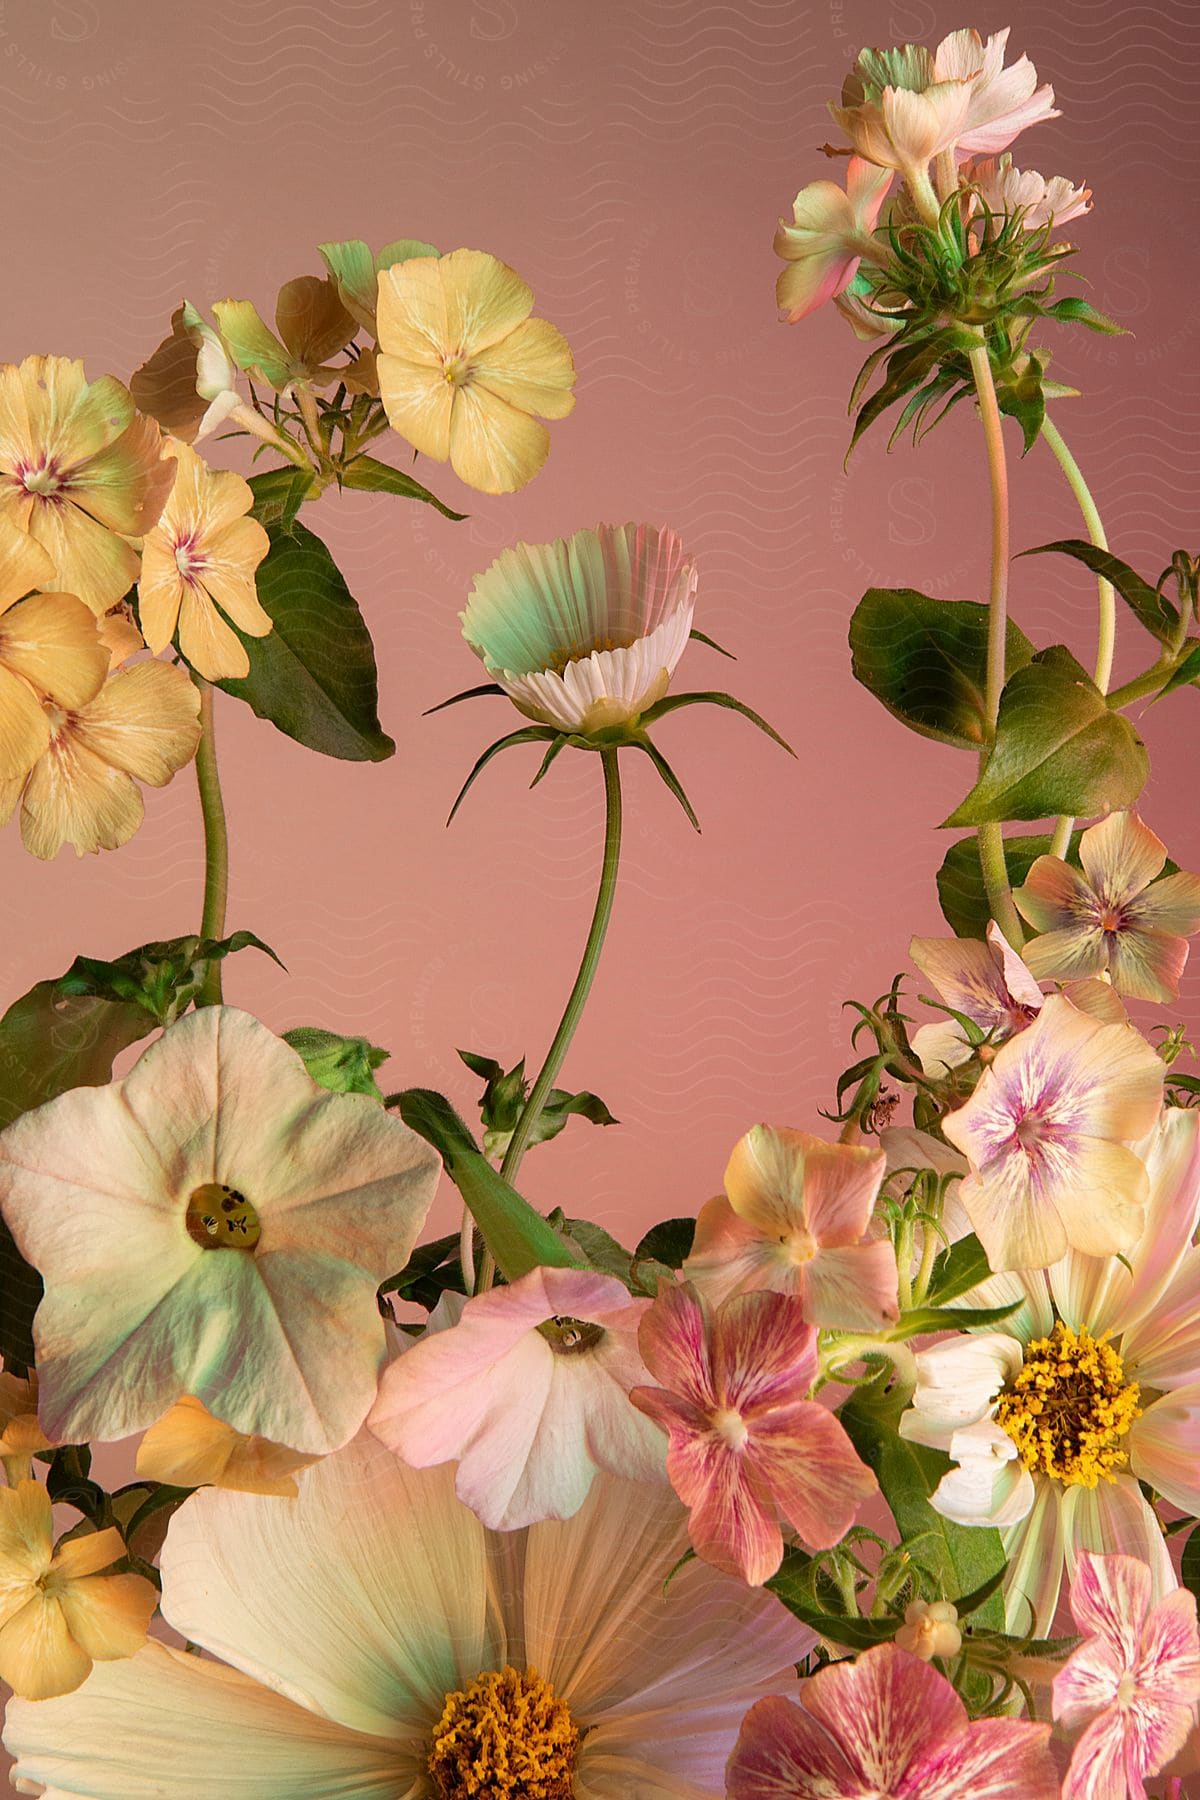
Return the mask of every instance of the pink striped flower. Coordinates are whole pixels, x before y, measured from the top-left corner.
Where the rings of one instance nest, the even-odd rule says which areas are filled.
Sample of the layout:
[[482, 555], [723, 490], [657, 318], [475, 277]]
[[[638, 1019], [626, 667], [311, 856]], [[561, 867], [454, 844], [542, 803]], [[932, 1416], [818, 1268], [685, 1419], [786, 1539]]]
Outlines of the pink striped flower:
[[778, 1570], [784, 1553], [780, 1517], [812, 1548], [827, 1548], [840, 1540], [877, 1487], [874, 1477], [857, 1457], [842, 1426], [826, 1408], [808, 1399], [817, 1371], [816, 1334], [793, 1299], [768, 1292], [734, 1296], [709, 1316], [693, 1286], [663, 1286], [638, 1331], [642, 1357], [662, 1387], [633, 1389], [631, 1400], [669, 1434], [667, 1469], [674, 1489], [690, 1510], [690, 1538], [700, 1558], [757, 1586]]
[[1085, 1728], [1074, 1749], [1062, 1793], [1065, 1800], [1146, 1800], [1145, 1777], [1158, 1774], [1183, 1746], [1195, 1722], [1195, 1709], [1200, 1697], [1200, 1643], [1195, 1596], [1179, 1588], [1152, 1604], [1153, 1575], [1146, 1563], [1127, 1555], [1096, 1555], [1087, 1551], [1081, 1553], [1070, 1595], [1071, 1614], [1084, 1640], [1053, 1680], [1053, 1715], [1069, 1729]]
[[1059, 1800], [1058, 1776], [1047, 1743], [1051, 1727], [1001, 1717], [971, 1722], [951, 1684], [926, 1662], [888, 1643], [871, 1648], [854, 1660], [837, 1661], [801, 1683], [799, 1705], [779, 1696], [761, 1700], [747, 1713], [727, 1771], [728, 1800]]

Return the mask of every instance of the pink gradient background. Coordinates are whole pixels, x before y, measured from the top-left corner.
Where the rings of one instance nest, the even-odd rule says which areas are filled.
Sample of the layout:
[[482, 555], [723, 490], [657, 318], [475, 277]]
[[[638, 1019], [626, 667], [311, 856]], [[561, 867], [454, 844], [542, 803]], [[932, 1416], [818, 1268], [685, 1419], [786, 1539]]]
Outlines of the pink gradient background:
[[[443, 819], [470, 762], [510, 721], [497, 700], [422, 719], [423, 710], [480, 677], [455, 621], [473, 575], [514, 539], [541, 540], [605, 518], [671, 522], [701, 561], [698, 624], [739, 655], [734, 666], [693, 645], [681, 685], [729, 685], [796, 745], [795, 764], [732, 714], [693, 711], [663, 725], [660, 739], [703, 817], [699, 838], [641, 760], [627, 759], [628, 851], [606, 958], [564, 1077], [600, 1091], [623, 1123], [602, 1134], [579, 1122], [525, 1164], [524, 1185], [537, 1202], [589, 1214], [625, 1237], [716, 1192], [731, 1144], [756, 1119], [815, 1127], [849, 1053], [845, 996], [873, 997], [905, 963], [909, 935], [943, 931], [932, 879], [949, 840], [935, 828], [970, 783], [969, 759], [910, 736], [851, 681], [845, 628], [865, 586], [910, 584], [939, 595], [983, 597], [987, 567], [987, 501], [979, 427], [966, 406], [917, 454], [872, 434], [844, 475], [845, 401], [860, 349], [832, 311], [790, 331], [775, 322], [772, 229], [799, 186], [829, 171], [815, 147], [832, 132], [823, 109], [858, 46], [1005, 24], [1057, 91], [1064, 116], [1023, 139], [1019, 160], [1090, 183], [1096, 211], [1076, 228], [1093, 299], [1134, 332], [1122, 341], [1046, 332], [1061, 353], [1053, 372], [1085, 389], [1056, 415], [1091, 478], [1115, 548], [1151, 576], [1196, 533], [1196, 157], [1200, 118], [1200, 12], [1183, 0], [1114, 9], [1098, 0], [1021, 1], [973, 20], [956, 4], [758, 0], [448, 0], [211, 0], [201, 11], [169, 0], [1, 0], [0, 42], [7, 276], [0, 358], [56, 350], [126, 377], [160, 339], [177, 302], [251, 296], [267, 312], [283, 279], [318, 268], [322, 238], [415, 236], [490, 249], [520, 270], [576, 350], [580, 396], [540, 478], [516, 497], [479, 497], [434, 464], [418, 472], [472, 516], [462, 526], [388, 497], [327, 496], [304, 517], [330, 544], [368, 618], [380, 659], [382, 719], [399, 747], [380, 767], [324, 761], [217, 697], [233, 851], [230, 927], [251, 927], [278, 950], [289, 973], [248, 952], [227, 967], [227, 996], [280, 1028], [306, 1022], [366, 1034], [393, 1052], [384, 1080], [441, 1087], [469, 1110], [476, 1088], [454, 1050], [541, 1058], [573, 975], [593, 896], [600, 848], [600, 773], [593, 758], [565, 757], [532, 795], [533, 751], [490, 768], [448, 833]], [[203, 858], [194, 784], [188, 772], [149, 802], [143, 832], [115, 856], [35, 864], [10, 828], [0, 840], [0, 991], [4, 1004], [81, 952], [103, 956], [198, 926]], [[1184, 866], [1200, 866], [1195, 794], [1197, 696], [1189, 691], [1143, 718], [1155, 766], [1143, 811]], [[1033, 637], [1094, 653], [1094, 586], [1081, 570], [1051, 558], [1014, 565], [1014, 610]], [[1072, 497], [1041, 446], [1014, 470], [1015, 547], [1081, 532]], [[1149, 644], [1122, 614], [1118, 674], [1138, 668]], [[1200, 1026], [1200, 958], [1185, 982], [1181, 1014]]]

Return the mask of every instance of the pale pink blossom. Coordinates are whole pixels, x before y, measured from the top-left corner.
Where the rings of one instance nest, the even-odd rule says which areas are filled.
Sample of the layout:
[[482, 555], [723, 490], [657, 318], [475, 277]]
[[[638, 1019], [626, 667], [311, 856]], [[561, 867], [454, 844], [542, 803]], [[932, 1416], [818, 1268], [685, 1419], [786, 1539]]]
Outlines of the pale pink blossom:
[[1071, 1616], [1084, 1640], [1053, 1679], [1053, 1715], [1071, 1732], [1084, 1728], [1074, 1748], [1062, 1792], [1064, 1800], [1146, 1800], [1145, 1778], [1160, 1773], [1185, 1743], [1195, 1723], [1196, 1706], [1200, 1699], [1200, 1640], [1195, 1596], [1180, 1588], [1153, 1602], [1152, 1570], [1132, 1556], [1080, 1554], [1070, 1593]]
[[[990, 921], [986, 941], [962, 938], [912, 938], [909, 955], [948, 1007], [969, 1019], [987, 1035], [992, 1046], [998, 1045], [1032, 1022], [1043, 1004], [1043, 992], [1019, 955], [1010, 947], [994, 921]], [[926, 1075], [936, 1080], [968, 1060], [973, 1048], [962, 1025], [953, 1017], [918, 1028], [911, 1043]]]
[[961, 179], [978, 189], [978, 198], [992, 214], [1007, 215], [1021, 212], [1023, 229], [1032, 230], [1050, 225], [1061, 226], [1087, 213], [1091, 208], [1091, 190], [1074, 186], [1068, 178], [1060, 176], [1045, 178], [1036, 171], [1014, 168], [1010, 154], [1006, 153], [997, 158], [974, 159], [961, 170]]
[[835, 1662], [801, 1683], [798, 1705], [780, 1696], [759, 1701], [747, 1715], [729, 1765], [727, 1792], [731, 1800], [990, 1800], [1059, 1800], [1059, 1779], [1047, 1745], [1051, 1727], [1001, 1717], [970, 1722], [965, 1708], [949, 1682], [926, 1662], [888, 1643], [848, 1660]]
[[809, 1396], [817, 1371], [816, 1334], [793, 1299], [770, 1293], [737, 1294], [708, 1316], [694, 1287], [663, 1285], [639, 1331], [643, 1358], [662, 1387], [634, 1389], [633, 1402], [669, 1433], [668, 1475], [689, 1510], [691, 1540], [700, 1558], [757, 1586], [777, 1571], [783, 1556], [781, 1517], [814, 1549], [837, 1544], [878, 1486], [873, 1475], [859, 1460], [839, 1420]]
[[777, 278], [776, 295], [782, 318], [794, 324], [849, 287], [863, 255], [871, 249], [873, 232], [893, 175], [853, 156], [847, 166], [845, 191], [833, 182], [821, 180], [809, 184], [795, 197], [792, 223], [781, 219], [774, 240], [775, 253], [787, 263]]
[[509, 1284], [466, 1301], [455, 1324], [426, 1335], [386, 1368], [368, 1423], [375, 1435], [406, 1463], [421, 1468], [456, 1460], [458, 1497], [492, 1530], [509, 1530], [578, 1512], [600, 1468], [634, 1479], [664, 1483], [662, 1435], [629, 1403], [629, 1389], [649, 1378], [638, 1349], [638, 1325], [650, 1301], [633, 1299], [617, 1278], [578, 1269], [540, 1267]]
[[888, 1238], [868, 1235], [872, 1214], [885, 1171], [885, 1154], [863, 1146], [832, 1145], [806, 1132], [762, 1126], [753, 1127], [735, 1146], [725, 1172], [725, 1193], [703, 1206], [684, 1273], [713, 1305], [738, 1292], [767, 1289], [797, 1297], [804, 1317], [813, 1324], [836, 1329], [875, 1329], [898, 1318], [897, 1275], [894, 1252]]
[[829, 106], [835, 121], [845, 130], [859, 156], [880, 167], [897, 170], [917, 189], [928, 191], [928, 167], [933, 158], [960, 142], [972, 102], [971, 83], [958, 79], [940, 79], [920, 91], [888, 85], [879, 90], [876, 98], [866, 98], [856, 106]]
[[1152, 1129], [1161, 1104], [1164, 1064], [1131, 1024], [1106, 1024], [1078, 1009], [1066, 996], [1050, 996], [1033, 1023], [999, 1050], [969, 1100], [941, 1122], [946, 1138], [968, 1157], [972, 1173], [962, 1182], [961, 1199], [994, 1270], [1046, 1267], [1071, 1249], [1104, 1256], [1126, 1250], [1138, 1239], [1148, 1187], [1145, 1168], [1129, 1145]]
[[1181, 871], [1162, 877], [1167, 848], [1134, 812], [1114, 813], [1082, 833], [1079, 850], [1082, 871], [1055, 856], [1038, 857], [1014, 897], [1020, 910], [1039, 934], [1025, 947], [1025, 959], [1038, 976], [1072, 979], [1106, 974], [1120, 993], [1136, 999], [1164, 1002], [1175, 998], [1188, 954], [1187, 937], [1200, 929], [1200, 876]]
[[955, 31], [942, 40], [934, 56], [935, 81], [966, 83], [969, 98], [964, 124], [956, 139], [957, 151], [992, 156], [1006, 149], [1024, 129], [1059, 116], [1054, 107], [1054, 90], [1048, 85], [1038, 86], [1036, 71], [1025, 54], [1006, 69], [1004, 59], [1010, 27], [983, 39], [973, 28]]

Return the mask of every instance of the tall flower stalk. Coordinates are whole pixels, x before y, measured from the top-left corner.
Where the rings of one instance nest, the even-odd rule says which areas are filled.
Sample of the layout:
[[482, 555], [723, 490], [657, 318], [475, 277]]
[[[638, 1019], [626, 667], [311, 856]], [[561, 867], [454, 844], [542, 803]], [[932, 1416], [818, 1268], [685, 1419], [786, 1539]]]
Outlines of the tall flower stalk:
[[[229, 871], [229, 840], [214, 730], [214, 690], [210, 683], [193, 672], [193, 679], [200, 693], [201, 737], [195, 761], [205, 840], [205, 881], [200, 935], [207, 940], [217, 940], [225, 935]], [[223, 995], [220, 960], [211, 960], [208, 965], [197, 1004], [220, 1005]]]

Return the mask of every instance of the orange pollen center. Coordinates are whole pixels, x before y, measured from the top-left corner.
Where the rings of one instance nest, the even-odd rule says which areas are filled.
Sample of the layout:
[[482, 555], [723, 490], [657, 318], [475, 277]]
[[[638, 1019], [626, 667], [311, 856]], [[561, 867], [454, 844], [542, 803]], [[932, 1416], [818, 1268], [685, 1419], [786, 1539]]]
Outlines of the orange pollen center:
[[437, 1800], [572, 1800], [577, 1757], [581, 1734], [564, 1702], [558, 1698], [550, 1684], [529, 1667], [523, 1674], [508, 1664], [501, 1670], [481, 1673], [466, 1688], [449, 1694], [431, 1738], [428, 1770]]

